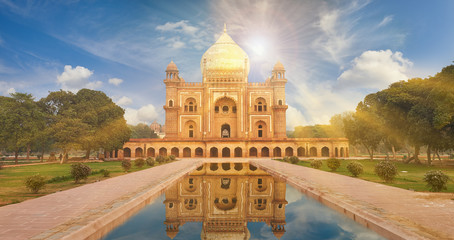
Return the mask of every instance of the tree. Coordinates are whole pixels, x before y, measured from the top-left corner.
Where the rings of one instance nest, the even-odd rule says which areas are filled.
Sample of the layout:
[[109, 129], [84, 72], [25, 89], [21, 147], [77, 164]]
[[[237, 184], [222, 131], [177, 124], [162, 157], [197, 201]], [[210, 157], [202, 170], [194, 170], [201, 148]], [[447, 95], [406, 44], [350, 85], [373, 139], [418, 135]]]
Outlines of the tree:
[[64, 152], [64, 156], [63, 161], [66, 161], [67, 154], [72, 149], [84, 149], [86, 152], [86, 158], [89, 158], [90, 150], [102, 148], [106, 151], [121, 148], [124, 143], [129, 140], [130, 132], [123, 117], [124, 111], [121, 107], [117, 106], [113, 101], [102, 92], [86, 89], [81, 89], [75, 94], [61, 90], [57, 92], [51, 92], [47, 97], [40, 100], [40, 104], [47, 110], [49, 132], [52, 137], [55, 146]]
[[372, 112], [368, 111], [368, 107], [361, 101], [358, 105], [356, 113], [350, 115], [346, 115], [343, 119], [345, 134], [349, 140], [351, 144], [356, 145], [360, 144], [364, 146], [368, 152], [371, 160], [373, 160], [374, 153], [382, 140], [383, 140], [383, 135], [380, 129], [380, 126]]
[[131, 130], [131, 138], [158, 138], [158, 135], [152, 131], [150, 127], [146, 124], [142, 123], [140, 123], [135, 126], [132, 125], [128, 125], [128, 126]]
[[111, 122], [99, 130], [97, 137], [97, 141], [104, 150], [108, 152], [115, 150], [121, 149], [125, 142], [129, 141], [131, 135], [131, 131], [127, 124], [126, 125], [126, 121], [123, 117]]
[[2, 127], [0, 131], [0, 135], [1, 141], [7, 148], [15, 153], [15, 161], [17, 165], [19, 152], [25, 148], [27, 152], [27, 161], [29, 158], [30, 150], [32, 145], [36, 139], [40, 128], [44, 123], [44, 115], [31, 94], [21, 93], [12, 93], [11, 98], [5, 97], [0, 98], [0, 123]]
[[[128, 140], [129, 140], [129, 136], [125, 140], [125, 133], [126, 124], [124, 120], [124, 110], [113, 102], [104, 92], [87, 89], [80, 89], [75, 96], [75, 103], [74, 108], [77, 113], [77, 117], [81, 119], [87, 126], [87, 131], [81, 142], [81, 146], [86, 152], [86, 157], [88, 160], [91, 150], [100, 148], [104, 146], [109, 146], [108, 149], [104, 148], [104, 150], [109, 150], [112, 145], [105, 143], [108, 142], [117, 142], [112, 146], [117, 146], [119, 142], [122, 144]], [[118, 128], [119, 134], [113, 130], [109, 130], [109, 126], [112, 127], [114, 126]]]

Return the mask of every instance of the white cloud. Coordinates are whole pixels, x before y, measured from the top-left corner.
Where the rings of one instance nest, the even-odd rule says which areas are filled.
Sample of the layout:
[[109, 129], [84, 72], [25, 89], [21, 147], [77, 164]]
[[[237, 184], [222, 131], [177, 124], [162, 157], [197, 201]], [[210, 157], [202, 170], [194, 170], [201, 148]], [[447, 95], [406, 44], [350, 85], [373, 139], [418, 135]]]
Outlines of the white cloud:
[[116, 101], [117, 104], [121, 106], [126, 106], [132, 104], [133, 101], [131, 101], [133, 100], [125, 96], [122, 97]]
[[1, 81], [0, 82], [0, 95], [7, 96], [11, 95], [10, 94], [10, 93], [14, 93], [15, 92], [15, 88], [13, 88], [9, 82]]
[[289, 105], [286, 113], [286, 125], [288, 130], [292, 130], [297, 126], [302, 126], [307, 125], [307, 122], [303, 114], [297, 109]]
[[148, 104], [148, 105], [141, 107], [140, 109], [126, 108], [125, 113], [125, 118], [128, 124], [135, 125], [139, 123], [145, 123], [149, 124], [153, 121], [157, 119], [159, 115], [155, 108], [152, 104]]
[[119, 86], [123, 81], [123, 80], [118, 78], [111, 78], [108, 80], [109, 84], [114, 84], [112, 85]]
[[391, 16], [388, 16], [384, 17], [384, 18], [378, 25], [378, 27], [381, 27], [386, 25], [392, 21], [393, 20], [393, 16], [389, 15]]
[[188, 20], [180, 20], [182, 21], [171, 23], [173, 22], [168, 22], [163, 25], [158, 25], [155, 30], [159, 30], [165, 32], [181, 32], [187, 34], [193, 35], [194, 34], [198, 31], [198, 28], [190, 25]]
[[360, 56], [355, 58], [352, 63], [352, 67], [341, 74], [338, 79], [339, 85], [344, 88], [348, 87], [378, 89], [382, 89], [387, 87], [391, 83], [401, 80], [408, 80], [406, 73], [413, 63], [408, 59], [404, 58], [401, 52], [393, 52], [390, 50], [381, 50], [379, 51], [369, 51], [363, 52]]
[[73, 69], [71, 65], [65, 65], [64, 71], [61, 75], [57, 76], [57, 82], [63, 90], [67, 90], [75, 92], [82, 88], [96, 89], [102, 87], [102, 82], [100, 81], [93, 82], [89, 82], [89, 78], [93, 75], [93, 71], [81, 66], [77, 66]]

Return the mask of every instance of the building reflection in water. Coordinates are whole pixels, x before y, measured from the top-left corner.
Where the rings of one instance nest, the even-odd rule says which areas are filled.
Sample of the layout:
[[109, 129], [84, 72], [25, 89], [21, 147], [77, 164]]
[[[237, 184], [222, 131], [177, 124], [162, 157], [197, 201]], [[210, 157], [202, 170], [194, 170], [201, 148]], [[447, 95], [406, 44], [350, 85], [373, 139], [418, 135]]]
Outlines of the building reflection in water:
[[269, 226], [276, 237], [281, 238], [285, 232], [285, 207], [287, 203], [285, 199], [286, 191], [286, 183], [247, 163], [206, 163], [190, 174], [166, 190], [165, 195], [165, 203], [166, 218], [165, 223], [167, 236], [173, 239], [179, 233], [179, 228], [187, 222], [202, 222], [202, 228], [201, 239], [249, 239], [250, 235], [247, 225], [248, 222], [264, 222]]

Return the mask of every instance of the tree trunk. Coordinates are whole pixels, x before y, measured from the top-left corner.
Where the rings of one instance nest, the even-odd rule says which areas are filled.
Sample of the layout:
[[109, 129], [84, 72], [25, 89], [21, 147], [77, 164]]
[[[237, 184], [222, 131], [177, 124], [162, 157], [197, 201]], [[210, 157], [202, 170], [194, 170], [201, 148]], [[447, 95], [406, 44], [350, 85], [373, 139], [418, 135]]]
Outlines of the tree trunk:
[[88, 149], [87, 148], [85, 157], [88, 161], [90, 156], [90, 151], [92, 150]]
[[393, 160], [396, 161], [397, 160], [396, 155], [396, 153], [394, 145], [392, 145], [392, 146]]
[[430, 145], [428, 145], [427, 150], [427, 161], [428, 165], [431, 165], [431, 149]]
[[370, 158], [370, 160], [373, 160], [374, 153], [373, 149], [369, 149], [367, 146], [366, 148], [369, 154]]
[[436, 154], [439, 160], [441, 166], [442, 164], [443, 166], [443, 163], [439, 154], [438, 148], [436, 151]]
[[27, 144], [27, 151], [26, 158], [28, 162], [30, 159], [30, 152], [31, 148], [30, 150], [30, 144]]
[[63, 155], [61, 157], [60, 164], [66, 163], [68, 159], [67, 160], [68, 156], [68, 150], [65, 149], [63, 152]]
[[43, 147], [41, 154], [41, 162], [45, 161], [44, 160], [44, 149]]
[[419, 157], [420, 150], [420, 146], [419, 145], [415, 145], [415, 150], [414, 157], [415, 163], [420, 164], [421, 164]]
[[18, 155], [19, 151], [17, 147], [14, 153], [15, 155], [15, 164], [18, 164]]

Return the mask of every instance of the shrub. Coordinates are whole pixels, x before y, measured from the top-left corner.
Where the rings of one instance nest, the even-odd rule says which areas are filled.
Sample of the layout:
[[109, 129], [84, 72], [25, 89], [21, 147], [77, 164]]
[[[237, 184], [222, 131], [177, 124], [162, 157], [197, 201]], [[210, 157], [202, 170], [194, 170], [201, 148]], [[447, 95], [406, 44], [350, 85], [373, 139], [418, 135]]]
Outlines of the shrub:
[[320, 160], [313, 160], [311, 163], [311, 167], [312, 167], [316, 169], [320, 169], [323, 164], [324, 163]]
[[391, 182], [398, 173], [398, 171], [396, 167], [392, 162], [388, 161], [382, 161], [375, 165], [375, 173], [382, 179], [386, 182]]
[[335, 158], [331, 158], [327, 160], [327, 166], [332, 170], [330, 171], [335, 171], [340, 167], [340, 163], [341, 164], [339, 159]]
[[348, 171], [355, 177], [356, 177], [363, 173], [363, 165], [361, 163], [357, 162], [350, 162], [347, 166]]
[[91, 173], [91, 168], [88, 166], [84, 164], [80, 163], [75, 163], [71, 165], [71, 176], [74, 178], [75, 182], [76, 183], [80, 183], [78, 182], [82, 179], [87, 179], [87, 178]]
[[164, 158], [164, 162], [169, 162], [170, 161], [170, 157], [169, 156], [165, 156]]
[[145, 165], [145, 160], [141, 158], [139, 158], [135, 160], [134, 163], [135, 166], [141, 168]]
[[289, 159], [290, 163], [295, 164], [297, 164], [299, 162], [299, 158], [295, 156], [293, 156], [289, 157]]
[[103, 177], [110, 177], [110, 171], [106, 169], [102, 169], [101, 168], [100, 173], [103, 174]]
[[173, 155], [170, 155], [169, 157], [170, 161], [173, 161], [177, 158]]
[[24, 183], [27, 189], [34, 193], [38, 193], [38, 191], [44, 187], [46, 183], [45, 178], [38, 173], [38, 174], [33, 175], [26, 178]]
[[155, 161], [152, 157], [148, 157], [146, 160], [146, 164], [149, 166], [154, 166], [155, 162]]
[[165, 159], [164, 160], [164, 156], [160, 155], [159, 154], [156, 158], [156, 162], [160, 163], [159, 164], [163, 163]]
[[446, 190], [447, 188], [447, 183], [450, 179], [448, 175], [445, 174], [439, 170], [430, 170], [424, 175], [424, 179], [422, 179], [426, 182], [428, 187], [430, 187], [430, 191], [438, 192], [442, 190]]
[[125, 172], [128, 172], [131, 167], [131, 165], [132, 165], [130, 160], [128, 159], [124, 159], [126, 160], [123, 160], [121, 164], [123, 169], [124, 169]]
[[284, 156], [282, 160], [285, 162], [289, 162], [289, 157], [288, 156]]

